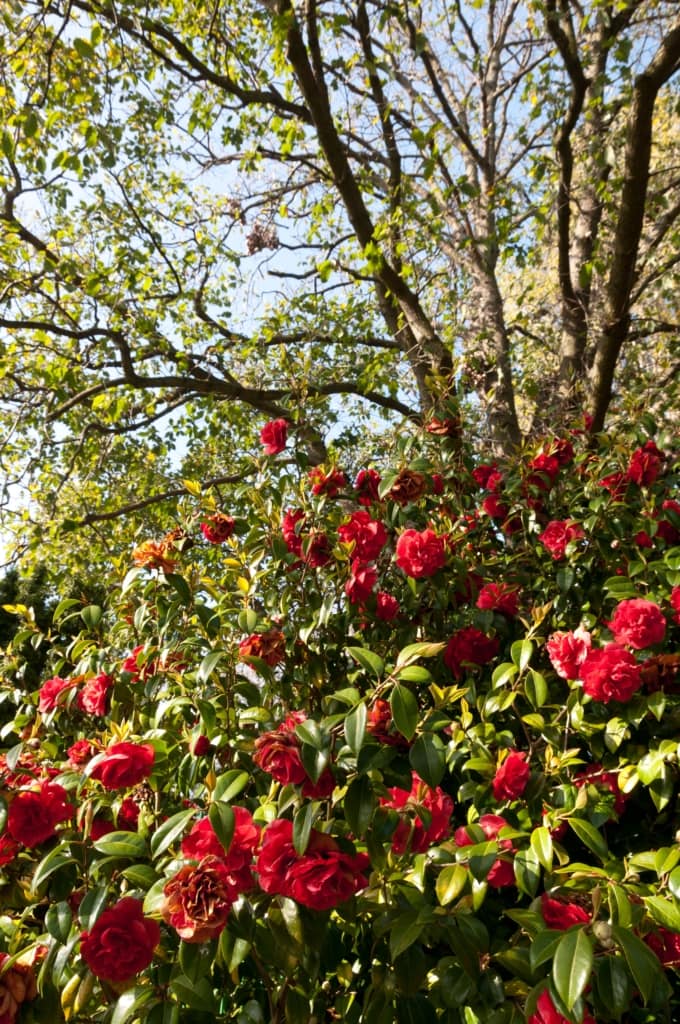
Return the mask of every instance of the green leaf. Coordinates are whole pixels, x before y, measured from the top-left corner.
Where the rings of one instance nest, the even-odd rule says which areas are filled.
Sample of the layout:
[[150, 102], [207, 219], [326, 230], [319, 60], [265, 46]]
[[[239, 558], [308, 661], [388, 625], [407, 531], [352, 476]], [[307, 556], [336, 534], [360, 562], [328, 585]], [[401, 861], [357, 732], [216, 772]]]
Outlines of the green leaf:
[[188, 606], [192, 603], [193, 597], [191, 588], [183, 576], [176, 573], [165, 573], [165, 580], [175, 591], [184, 605]]
[[156, 1004], [160, 1001], [154, 989], [147, 986], [137, 986], [119, 996], [116, 1002], [111, 1019], [111, 1024], [125, 1024], [140, 1016], [139, 1012], [141, 1008], [145, 1007], [144, 1017], [146, 1017], [151, 1004]]
[[313, 823], [316, 816], [316, 806], [312, 803], [307, 803], [296, 810], [293, 821], [293, 844], [297, 853], [301, 856], [305, 853], [311, 833]]
[[218, 777], [213, 793], [213, 799], [221, 802], [228, 803], [244, 789], [249, 781], [250, 777], [247, 772], [236, 769], [233, 769]]
[[70, 906], [64, 900], [50, 905], [45, 916], [45, 926], [47, 931], [54, 939], [63, 944], [67, 942], [70, 933], [72, 920], [72, 914]]
[[527, 638], [513, 642], [510, 651], [512, 662], [517, 665], [520, 673], [524, 671], [528, 665], [534, 650], [534, 645], [532, 641]]
[[646, 944], [631, 932], [615, 924], [612, 928], [612, 936], [624, 954], [631, 974], [645, 1004], [649, 1001], [656, 985], [662, 976], [662, 968], [659, 960]]
[[592, 940], [582, 927], [566, 931], [557, 945], [553, 961], [552, 975], [556, 990], [568, 1010], [572, 1009], [588, 984], [591, 975], [594, 957]]
[[535, 971], [542, 963], [553, 959], [555, 951], [564, 934], [564, 931], [559, 931], [547, 929], [539, 932], [534, 938], [531, 944], [529, 952], [529, 960], [532, 971]]
[[540, 863], [536, 854], [533, 849], [519, 850], [515, 855], [513, 862], [515, 877], [519, 890], [532, 897], [536, 894], [540, 880]]
[[95, 629], [101, 622], [103, 612], [101, 607], [97, 605], [87, 605], [80, 613], [81, 617], [85, 625], [89, 629]]
[[606, 956], [599, 961], [596, 967], [595, 978], [595, 989], [601, 1003], [617, 1020], [628, 1009], [632, 993], [630, 980], [621, 957], [615, 956]]
[[429, 785], [433, 787], [438, 786], [444, 776], [446, 768], [445, 755], [445, 748], [438, 736], [430, 733], [423, 733], [415, 742], [409, 751], [409, 762], [416, 773]]
[[234, 812], [230, 805], [222, 800], [214, 800], [210, 805], [208, 813], [209, 820], [216, 835], [226, 852], [228, 852], [233, 836], [235, 824], [235, 817]]
[[408, 645], [399, 652], [395, 668], [399, 669], [419, 658], [430, 658], [435, 656], [442, 651], [446, 644], [442, 642], [420, 642]]
[[676, 900], [668, 900], [660, 896], [644, 897], [644, 902], [649, 912], [656, 922], [665, 928], [680, 934], [680, 903]]
[[170, 991], [179, 1001], [190, 1009], [202, 1013], [209, 1014], [216, 1018], [218, 1011], [218, 1005], [215, 999], [212, 988], [208, 979], [203, 977], [195, 983], [185, 975], [179, 975], [170, 982]]
[[184, 831], [187, 824], [196, 813], [195, 807], [179, 812], [169, 818], [160, 825], [150, 838], [150, 851], [153, 859], [158, 857], [167, 850]]
[[147, 844], [145, 838], [139, 834], [128, 831], [113, 831], [102, 836], [93, 842], [94, 849], [108, 856], [126, 858], [138, 860], [145, 859], [148, 855]]
[[432, 674], [424, 666], [414, 665], [407, 665], [403, 667], [395, 670], [395, 674], [400, 680], [409, 681], [417, 683], [426, 683], [432, 681]]
[[533, 707], [537, 709], [541, 707], [546, 703], [548, 696], [548, 686], [543, 674], [531, 668], [524, 682], [524, 688], [527, 698]]
[[393, 960], [402, 953], [418, 939], [422, 933], [424, 925], [419, 921], [418, 912], [414, 910], [406, 912], [399, 917], [392, 928], [390, 935], [390, 953]]
[[366, 703], [360, 702], [349, 713], [345, 718], [344, 727], [344, 734], [347, 743], [353, 753], [358, 753], [362, 747], [366, 733], [367, 713]]
[[366, 774], [352, 780], [348, 787], [344, 798], [343, 805], [345, 818], [352, 832], [358, 837], [363, 837], [370, 825], [377, 802], [370, 779]]
[[364, 648], [354, 647], [348, 647], [346, 650], [354, 660], [370, 674], [374, 676], [376, 679], [380, 679], [384, 671], [384, 663], [380, 657], [373, 652]]
[[580, 840], [594, 853], [604, 862], [609, 856], [608, 848], [605, 840], [599, 831], [590, 823], [583, 819], [573, 817], [568, 819], [569, 824], [572, 829]]
[[441, 906], [446, 906], [453, 902], [460, 894], [463, 890], [467, 882], [469, 875], [467, 870], [463, 864], [453, 864], [444, 867], [437, 878], [436, 887], [437, 898]]
[[197, 672], [197, 680], [200, 682], [207, 682], [210, 677], [217, 666], [223, 660], [226, 655], [226, 651], [210, 651], [202, 660]]
[[393, 688], [390, 697], [390, 705], [394, 723], [399, 732], [409, 741], [414, 736], [418, 722], [418, 705], [415, 697], [408, 688], [397, 683]]
[[73, 857], [70, 849], [70, 845], [66, 843], [62, 843], [53, 849], [40, 861], [33, 874], [31, 885], [34, 892], [38, 890], [43, 883], [48, 878], [54, 873], [65, 867], [71, 867], [74, 863]]
[[530, 845], [542, 867], [547, 871], [552, 870], [553, 852], [553, 841], [549, 828], [542, 826], [533, 830], [530, 840]]

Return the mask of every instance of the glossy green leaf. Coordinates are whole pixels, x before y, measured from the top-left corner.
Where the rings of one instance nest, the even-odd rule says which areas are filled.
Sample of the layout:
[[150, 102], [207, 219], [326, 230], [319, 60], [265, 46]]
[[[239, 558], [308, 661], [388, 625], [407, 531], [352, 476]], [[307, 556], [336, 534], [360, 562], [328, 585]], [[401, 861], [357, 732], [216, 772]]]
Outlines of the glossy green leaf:
[[566, 931], [556, 946], [553, 960], [552, 975], [557, 992], [570, 1011], [584, 991], [590, 979], [593, 965], [593, 949], [592, 940], [583, 928], [579, 927]]
[[409, 741], [414, 736], [418, 723], [418, 706], [415, 695], [406, 687], [398, 683], [394, 685], [390, 697], [390, 705], [394, 723], [399, 732]]

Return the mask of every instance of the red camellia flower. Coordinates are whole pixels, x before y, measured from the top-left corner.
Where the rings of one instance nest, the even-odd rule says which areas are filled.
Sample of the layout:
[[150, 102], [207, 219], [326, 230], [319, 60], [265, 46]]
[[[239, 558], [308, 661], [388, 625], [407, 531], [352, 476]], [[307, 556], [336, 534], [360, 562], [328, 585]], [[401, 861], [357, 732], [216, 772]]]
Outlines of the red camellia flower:
[[309, 472], [308, 477], [312, 485], [311, 490], [314, 495], [325, 495], [330, 498], [336, 497], [340, 490], [345, 487], [347, 482], [344, 473], [333, 466], [329, 471], [325, 471], [321, 466], [315, 466]]
[[461, 431], [461, 424], [459, 419], [455, 418], [444, 418], [432, 417], [425, 426], [425, 430], [429, 433], [436, 436], [455, 438], [460, 437]]
[[60, 695], [78, 684], [78, 680], [68, 679], [64, 679], [60, 677], [54, 677], [45, 681], [40, 688], [38, 710], [42, 713], [49, 713], [60, 705], [63, 701], [59, 700]]
[[509, 617], [513, 617], [517, 615], [518, 610], [519, 592], [517, 587], [506, 583], [490, 583], [483, 586], [477, 598], [476, 605], [481, 610], [495, 610]]
[[678, 624], [680, 624], [680, 586], [677, 586], [672, 589], [670, 597], [670, 604], [674, 611], [673, 621]]
[[[500, 858], [495, 861], [487, 875], [486, 881], [493, 888], [500, 888], [515, 884], [513, 864], [509, 861]], [[487, 814], [481, 816], [475, 824], [481, 829], [487, 841], [497, 840], [499, 832], [509, 824], [501, 815]], [[477, 840], [470, 836], [465, 826], [461, 826], [454, 832], [454, 841], [457, 847], [463, 847], [476, 844]], [[502, 839], [497, 841], [501, 851], [508, 852], [513, 851], [512, 841], [508, 839]]]
[[278, 818], [266, 827], [256, 867], [260, 886], [265, 892], [287, 896], [306, 906], [319, 911], [331, 909], [345, 901], [369, 883], [365, 873], [370, 863], [366, 854], [350, 854], [343, 851], [331, 836], [312, 830], [305, 853], [300, 856], [295, 850], [292, 839], [293, 829], [292, 822]]
[[[674, 545], [680, 543], [680, 526], [672, 522], [670, 518], [665, 518], [659, 515], [657, 517], [657, 530], [656, 537], [664, 540], [667, 545]], [[669, 512], [678, 520], [680, 520], [680, 502], [673, 499], [667, 499], [662, 502], [662, 511]]]
[[68, 763], [70, 767], [77, 768], [87, 763], [95, 754], [97, 750], [89, 740], [85, 739], [79, 739], [67, 750], [68, 758]]
[[559, 676], [566, 679], [575, 679], [579, 678], [580, 667], [591, 649], [591, 634], [580, 626], [574, 631], [563, 632], [559, 631], [553, 634], [546, 643], [546, 648], [553, 667]]
[[137, 831], [140, 808], [134, 797], [128, 796], [122, 800], [116, 819], [117, 830]]
[[377, 619], [385, 621], [390, 621], [396, 618], [400, 612], [400, 608], [398, 600], [392, 595], [383, 591], [379, 591], [376, 596], [376, 605], [375, 614]]
[[200, 528], [202, 533], [206, 540], [213, 544], [221, 544], [227, 541], [233, 534], [235, 526], [235, 518], [220, 512], [212, 514], [206, 521], [201, 523]]
[[397, 854], [425, 852], [430, 847], [451, 835], [451, 817], [454, 805], [452, 799], [439, 787], [430, 787], [413, 771], [411, 791], [396, 787], [389, 789], [390, 798], [381, 798], [381, 805], [396, 809], [400, 814], [400, 820], [392, 839], [392, 849]]
[[576, 523], [570, 520], [554, 520], [549, 522], [545, 529], [538, 538], [551, 555], [554, 560], [558, 560], [564, 557], [567, 545], [572, 541], [586, 536], [581, 527]]
[[511, 750], [497, 769], [492, 784], [493, 792], [495, 800], [511, 800], [516, 799], [522, 795], [528, 782], [530, 774], [530, 767], [527, 761], [527, 753]]
[[76, 700], [79, 709], [89, 714], [101, 716], [106, 714], [108, 693], [115, 681], [112, 676], [102, 673], [86, 681], [82, 689], [78, 692]]
[[627, 479], [639, 485], [650, 485], [657, 479], [664, 453], [658, 449], [654, 442], [650, 440], [633, 452], [626, 473]]
[[286, 651], [286, 643], [284, 634], [278, 630], [273, 628], [261, 634], [253, 634], [241, 641], [239, 645], [239, 656], [244, 657], [256, 657], [272, 668], [285, 659]]
[[348, 522], [338, 527], [338, 536], [341, 542], [354, 545], [352, 552], [356, 558], [366, 562], [376, 559], [387, 542], [388, 536], [386, 528], [380, 521], [372, 519], [368, 512], [361, 510], [352, 514]]
[[34, 847], [54, 837], [56, 833], [56, 826], [72, 817], [75, 808], [69, 801], [67, 791], [60, 784], [44, 781], [38, 790], [24, 790], [17, 793], [10, 802], [8, 814], [8, 832], [15, 841], [27, 847]]
[[327, 768], [315, 784], [309, 777], [302, 763], [300, 752], [300, 741], [295, 732], [297, 725], [307, 720], [303, 712], [292, 712], [278, 728], [259, 737], [255, 742], [254, 762], [277, 781], [286, 784], [302, 785], [302, 794], [309, 797], [327, 797], [333, 792], [334, 780], [331, 772]]
[[629, 481], [624, 473], [617, 471], [602, 478], [598, 483], [598, 485], [608, 491], [613, 499], [616, 501], [622, 500], [626, 493]]
[[264, 454], [269, 455], [273, 455], [282, 451], [286, 447], [288, 423], [285, 419], [281, 418], [269, 422], [260, 430], [260, 438], [261, 442], [264, 446]]
[[531, 471], [524, 482], [526, 487], [534, 487], [541, 491], [548, 491], [553, 485], [559, 473], [560, 463], [556, 456], [542, 452], [529, 461], [528, 467]]
[[600, 649], [592, 650], [581, 665], [578, 678], [583, 682], [583, 691], [595, 700], [605, 703], [612, 701], [627, 702], [640, 687], [642, 682], [639, 666], [632, 654], [619, 644], [611, 643]]
[[161, 907], [162, 918], [174, 928], [185, 942], [200, 943], [216, 937], [223, 931], [232, 905], [238, 893], [231, 884], [228, 868], [221, 858], [206, 855], [197, 865], [185, 865], [164, 887], [164, 901]]
[[[569, 1024], [569, 1020], [565, 1017], [556, 1009], [551, 996], [549, 990], [545, 989], [538, 998], [536, 1005], [536, 1012], [528, 1019], [528, 1024]], [[596, 1024], [595, 1020], [586, 1012], [583, 1017], [582, 1024]]]
[[289, 551], [299, 556], [302, 551], [302, 544], [301, 531], [306, 519], [305, 514], [301, 508], [294, 510], [287, 510], [282, 517], [282, 532], [284, 540]]
[[228, 852], [225, 850], [214, 831], [208, 818], [204, 818], [194, 824], [189, 834], [183, 839], [181, 844], [182, 854], [185, 858], [199, 861], [209, 856], [222, 860], [227, 869], [231, 888], [236, 892], [246, 892], [254, 885], [251, 869], [254, 852], [260, 841], [261, 828], [255, 823], [248, 809], [234, 805], [234, 830]]
[[409, 504], [418, 500], [422, 497], [426, 490], [427, 485], [425, 476], [421, 473], [404, 467], [399, 473], [388, 493], [388, 497], [402, 506]]
[[377, 582], [378, 574], [375, 566], [363, 564], [358, 558], [352, 562], [350, 577], [345, 585], [345, 592], [352, 604], [363, 604], [369, 599]]
[[126, 741], [111, 744], [97, 762], [90, 773], [91, 777], [100, 781], [106, 789], [112, 790], [133, 787], [152, 774], [155, 752], [151, 744], [139, 744]]
[[472, 476], [480, 488], [494, 492], [499, 490], [503, 482], [503, 478], [498, 469], [497, 463], [483, 464], [472, 470]]
[[388, 701], [377, 697], [369, 710], [367, 717], [366, 730], [380, 743], [398, 747], [407, 748], [410, 744], [402, 734], [392, 729], [393, 721], [391, 707]]
[[160, 941], [160, 928], [156, 921], [144, 916], [142, 902], [132, 897], [125, 897], [101, 914], [90, 931], [81, 933], [81, 956], [91, 970], [98, 978], [115, 983], [125, 982], [146, 968], [152, 961], [155, 949]]
[[396, 563], [408, 576], [418, 579], [432, 576], [445, 564], [446, 556], [444, 541], [432, 529], [426, 529], [421, 532], [414, 529], [407, 529], [400, 536], [396, 545]]
[[654, 602], [639, 598], [623, 600], [616, 607], [613, 618], [608, 624], [617, 643], [626, 644], [638, 650], [663, 642], [665, 633], [666, 623], [660, 608]]
[[357, 494], [357, 500], [360, 505], [365, 506], [371, 505], [379, 500], [379, 487], [381, 479], [379, 473], [374, 469], [362, 469], [359, 472], [354, 483], [354, 488]]
[[575, 903], [552, 898], [547, 893], [543, 893], [541, 899], [541, 913], [548, 928], [556, 930], [565, 930], [577, 924], [586, 924], [590, 922], [590, 916], [582, 907]]
[[449, 640], [443, 656], [444, 662], [457, 680], [462, 679], [465, 665], [483, 666], [494, 658], [498, 652], [499, 642], [496, 637], [489, 637], [473, 626], [468, 626], [457, 631]]
[[[0, 866], [12, 862], [15, 858], [20, 848], [20, 844], [9, 835], [3, 833], [0, 837]], [[3, 1018], [0, 1013], [0, 1024]]]
[[657, 926], [656, 930], [644, 936], [644, 941], [655, 954], [664, 967], [680, 967], [680, 934], [669, 930], [661, 926]]

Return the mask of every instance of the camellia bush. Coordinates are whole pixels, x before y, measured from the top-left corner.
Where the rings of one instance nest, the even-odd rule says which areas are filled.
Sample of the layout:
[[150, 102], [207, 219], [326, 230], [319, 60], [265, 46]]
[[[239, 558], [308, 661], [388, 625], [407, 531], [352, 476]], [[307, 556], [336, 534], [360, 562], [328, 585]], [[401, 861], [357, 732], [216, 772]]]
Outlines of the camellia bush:
[[[20, 626], [4, 658], [0, 711], [2, 754], [0, 1022], [315, 1024], [342, 1020], [350, 1024], [520, 1024], [678, 1021], [680, 1012], [680, 809], [678, 802], [680, 711], [680, 513], [677, 452], [647, 424], [631, 441], [579, 431], [547, 439], [510, 465], [480, 462], [461, 452], [457, 422], [443, 415], [402, 443], [391, 466], [308, 466], [288, 451], [286, 421], [266, 424], [252, 474], [230, 498], [187, 480], [186, 518], [131, 550], [129, 569], [104, 607], [65, 598], [54, 611], [54, 634], [40, 632], [26, 607], [10, 607]], [[23, 682], [21, 656], [27, 645], [48, 650], [49, 672], [32, 693]]]

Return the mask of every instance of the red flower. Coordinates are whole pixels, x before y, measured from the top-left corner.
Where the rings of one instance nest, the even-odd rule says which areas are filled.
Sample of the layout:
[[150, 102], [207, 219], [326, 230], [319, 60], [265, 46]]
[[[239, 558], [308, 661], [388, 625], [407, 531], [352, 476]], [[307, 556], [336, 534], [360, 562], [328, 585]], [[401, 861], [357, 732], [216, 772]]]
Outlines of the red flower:
[[461, 431], [461, 424], [459, 419], [455, 418], [441, 418], [433, 417], [425, 426], [425, 430], [432, 435], [445, 437], [456, 438], [460, 437]]
[[365, 561], [371, 561], [377, 558], [387, 541], [388, 537], [387, 531], [381, 521], [373, 520], [368, 512], [361, 510], [352, 514], [348, 522], [338, 527], [338, 536], [341, 542], [354, 545], [352, 552], [355, 558]]
[[[485, 881], [493, 888], [500, 888], [515, 884], [513, 864], [509, 861], [499, 858], [493, 863]], [[496, 840], [501, 829], [507, 826], [508, 822], [501, 815], [487, 814], [481, 816], [475, 824], [482, 830], [486, 841]], [[454, 841], [457, 847], [464, 847], [470, 845], [474, 845], [477, 841], [470, 836], [465, 826], [461, 826], [454, 832]], [[512, 841], [508, 839], [498, 840], [499, 848], [503, 852], [513, 851]]]
[[671, 592], [670, 599], [670, 604], [674, 611], [673, 621], [678, 624], [680, 624], [680, 586], [674, 586]]
[[[557, 1011], [554, 1005], [552, 998], [548, 989], [545, 989], [538, 998], [536, 1005], [536, 1011], [529, 1019], [527, 1024], [569, 1024], [569, 1020]], [[590, 1014], [585, 1013], [581, 1024], [597, 1024]]]
[[114, 790], [131, 787], [136, 785], [151, 774], [155, 756], [155, 751], [151, 744], [140, 744], [125, 741], [112, 744], [96, 762], [90, 773], [91, 777], [100, 781], [106, 789]]
[[583, 683], [584, 692], [596, 700], [606, 704], [612, 701], [627, 702], [640, 687], [642, 682], [640, 668], [632, 654], [619, 644], [611, 643], [602, 648], [590, 652], [580, 667], [578, 677]]
[[193, 757], [200, 757], [206, 755], [212, 751], [212, 745], [209, 738], [203, 734], [199, 734], [191, 737], [189, 745], [189, 750]]
[[92, 972], [99, 978], [115, 983], [125, 982], [146, 968], [152, 961], [155, 949], [160, 941], [160, 929], [157, 922], [144, 916], [142, 903], [135, 898], [125, 897], [101, 914], [90, 931], [81, 933], [81, 955]]
[[538, 538], [551, 555], [554, 560], [562, 559], [566, 552], [566, 547], [571, 541], [585, 537], [585, 535], [581, 527], [576, 523], [570, 520], [559, 521], [552, 520]]
[[398, 600], [393, 596], [383, 591], [379, 591], [376, 596], [376, 618], [385, 621], [390, 621], [396, 618], [400, 612], [400, 608]]
[[287, 510], [284, 514], [282, 520], [282, 532], [284, 540], [289, 551], [299, 556], [302, 551], [302, 545], [301, 530], [304, 525], [306, 518], [305, 514], [301, 508], [294, 510]]
[[232, 536], [235, 526], [235, 519], [232, 517], [223, 513], [217, 512], [209, 517], [207, 521], [202, 522], [200, 526], [201, 531], [206, 540], [213, 544], [221, 544], [225, 542]]
[[41, 784], [40, 790], [26, 790], [18, 792], [10, 802], [8, 814], [8, 832], [15, 841], [27, 847], [34, 847], [54, 837], [56, 833], [56, 826], [72, 817], [74, 809], [68, 798], [66, 790], [59, 784], [46, 781]]
[[462, 679], [464, 666], [468, 665], [481, 666], [486, 664], [496, 656], [500, 641], [495, 637], [489, 637], [473, 626], [468, 626], [457, 631], [449, 640], [443, 656], [444, 663], [450, 669], [457, 680]]
[[398, 732], [391, 729], [393, 722], [391, 708], [389, 702], [377, 697], [368, 712], [366, 730], [380, 743], [393, 746], [408, 747], [410, 743]]
[[38, 710], [42, 713], [49, 713], [64, 702], [58, 699], [62, 693], [78, 685], [78, 680], [68, 679], [64, 679], [60, 677], [54, 677], [45, 681], [40, 688]]
[[556, 930], [565, 930], [577, 924], [586, 924], [590, 922], [590, 916], [582, 907], [575, 903], [552, 898], [547, 893], [543, 893], [541, 899], [541, 913], [548, 928]]
[[381, 805], [396, 809], [400, 814], [400, 819], [392, 839], [392, 849], [397, 854], [423, 852], [451, 834], [451, 817], [454, 805], [452, 799], [439, 787], [431, 788], [413, 771], [412, 776], [412, 786], [410, 791], [395, 787], [389, 789], [390, 799], [382, 798]]
[[200, 861], [207, 857], [219, 858], [226, 866], [229, 876], [229, 883], [235, 892], [244, 892], [252, 888], [253, 882], [251, 867], [254, 852], [259, 843], [261, 830], [247, 809], [235, 805], [234, 810], [234, 831], [228, 852], [225, 850], [213, 829], [209, 819], [204, 818], [194, 824], [190, 833], [183, 839], [181, 847], [184, 858]]
[[495, 610], [509, 617], [517, 616], [519, 593], [518, 588], [512, 585], [504, 583], [490, 583], [483, 586], [477, 598], [476, 605], [481, 610]]
[[657, 479], [664, 453], [658, 449], [654, 442], [650, 440], [641, 447], [635, 450], [632, 454], [626, 474], [627, 479], [639, 485], [650, 485]]
[[253, 634], [241, 641], [239, 645], [239, 656], [244, 657], [256, 657], [272, 668], [285, 659], [286, 651], [286, 643], [284, 634], [278, 630], [273, 628], [261, 634]]
[[559, 473], [560, 463], [556, 456], [542, 452], [529, 461], [528, 468], [532, 471], [525, 480], [525, 486], [534, 487], [541, 491], [548, 491], [554, 483]]
[[25, 953], [20, 960], [15, 960], [11, 966], [5, 968], [5, 964], [10, 958], [10, 954], [2, 952], [0, 956], [0, 1024], [15, 1024], [23, 1003], [34, 1000], [38, 994], [35, 975], [32, 963], [25, 962]]
[[212, 856], [206, 856], [196, 865], [186, 865], [166, 884], [163, 891], [165, 899], [161, 907], [162, 918], [174, 928], [185, 942], [200, 943], [216, 937], [223, 931], [234, 900], [238, 894], [232, 886], [228, 869], [222, 859]]
[[260, 886], [265, 892], [287, 896], [315, 910], [329, 910], [345, 901], [369, 883], [364, 873], [370, 864], [366, 854], [351, 854], [343, 852], [331, 836], [313, 830], [304, 855], [298, 855], [292, 842], [293, 822], [278, 818], [266, 827], [256, 867]]
[[433, 576], [445, 564], [446, 556], [444, 541], [431, 528], [420, 532], [414, 529], [407, 529], [400, 536], [396, 545], [396, 563], [407, 575], [417, 579]]
[[621, 472], [615, 472], [602, 478], [598, 483], [599, 486], [607, 490], [615, 501], [622, 500], [625, 496], [628, 484], [628, 480], [625, 474]]
[[530, 767], [527, 761], [527, 753], [511, 750], [496, 771], [492, 785], [495, 800], [515, 800], [523, 794], [530, 776]]
[[114, 683], [113, 677], [102, 673], [86, 681], [83, 687], [77, 694], [77, 705], [79, 709], [89, 714], [102, 716], [106, 714], [108, 693]]
[[[674, 545], [680, 543], [680, 527], [670, 519], [658, 518], [657, 525], [657, 532], [656, 536], [664, 540], [667, 545]], [[680, 502], [673, 499], [667, 499], [662, 502], [662, 511], [671, 512], [675, 519], [680, 520]]]
[[656, 930], [644, 936], [644, 941], [655, 954], [664, 967], [680, 967], [680, 934], [671, 931], [661, 926], [657, 926]]
[[426, 489], [426, 480], [423, 474], [404, 467], [399, 473], [388, 493], [388, 497], [402, 506], [409, 504], [418, 500], [422, 497]]
[[623, 600], [616, 607], [613, 618], [608, 624], [617, 643], [626, 644], [638, 650], [663, 642], [666, 625], [665, 619], [659, 607], [654, 602], [638, 598]]
[[261, 442], [264, 446], [264, 454], [269, 455], [273, 455], [279, 453], [285, 448], [287, 440], [287, 429], [288, 425], [285, 419], [281, 418], [269, 422], [260, 430], [260, 438]]
[[352, 562], [350, 577], [345, 585], [345, 592], [352, 604], [363, 604], [369, 599], [377, 582], [378, 574], [375, 567], [363, 564], [358, 558]]
[[359, 471], [354, 484], [354, 488], [357, 493], [357, 502], [363, 506], [367, 506], [379, 500], [379, 487], [381, 478], [377, 471], [373, 469], [363, 469]]
[[133, 797], [129, 796], [122, 800], [116, 819], [117, 830], [137, 831], [140, 808], [136, 800]]
[[254, 762], [277, 781], [286, 784], [303, 785], [302, 794], [309, 797], [327, 797], [333, 792], [334, 780], [331, 772], [327, 768], [316, 783], [310, 779], [302, 763], [300, 752], [300, 741], [295, 732], [297, 725], [305, 721], [307, 717], [301, 712], [293, 712], [278, 728], [259, 737], [255, 742]]
[[[13, 861], [20, 849], [20, 844], [8, 834], [4, 833], [0, 837], [0, 865], [4, 865]], [[0, 1015], [0, 1023], [2, 1019]]]
[[96, 749], [90, 741], [86, 739], [80, 739], [67, 749], [69, 767], [77, 768], [87, 763], [96, 753]]
[[563, 632], [559, 631], [553, 634], [546, 643], [546, 648], [553, 667], [559, 676], [566, 679], [575, 679], [579, 678], [580, 667], [591, 649], [591, 634], [580, 626], [574, 631]]
[[321, 466], [315, 466], [309, 472], [308, 477], [312, 485], [311, 490], [314, 495], [325, 495], [331, 498], [336, 497], [340, 490], [345, 487], [347, 482], [344, 473], [333, 466], [327, 473]]
[[498, 469], [497, 463], [483, 464], [472, 470], [472, 476], [480, 488], [494, 492], [499, 490], [503, 482], [503, 478]]

